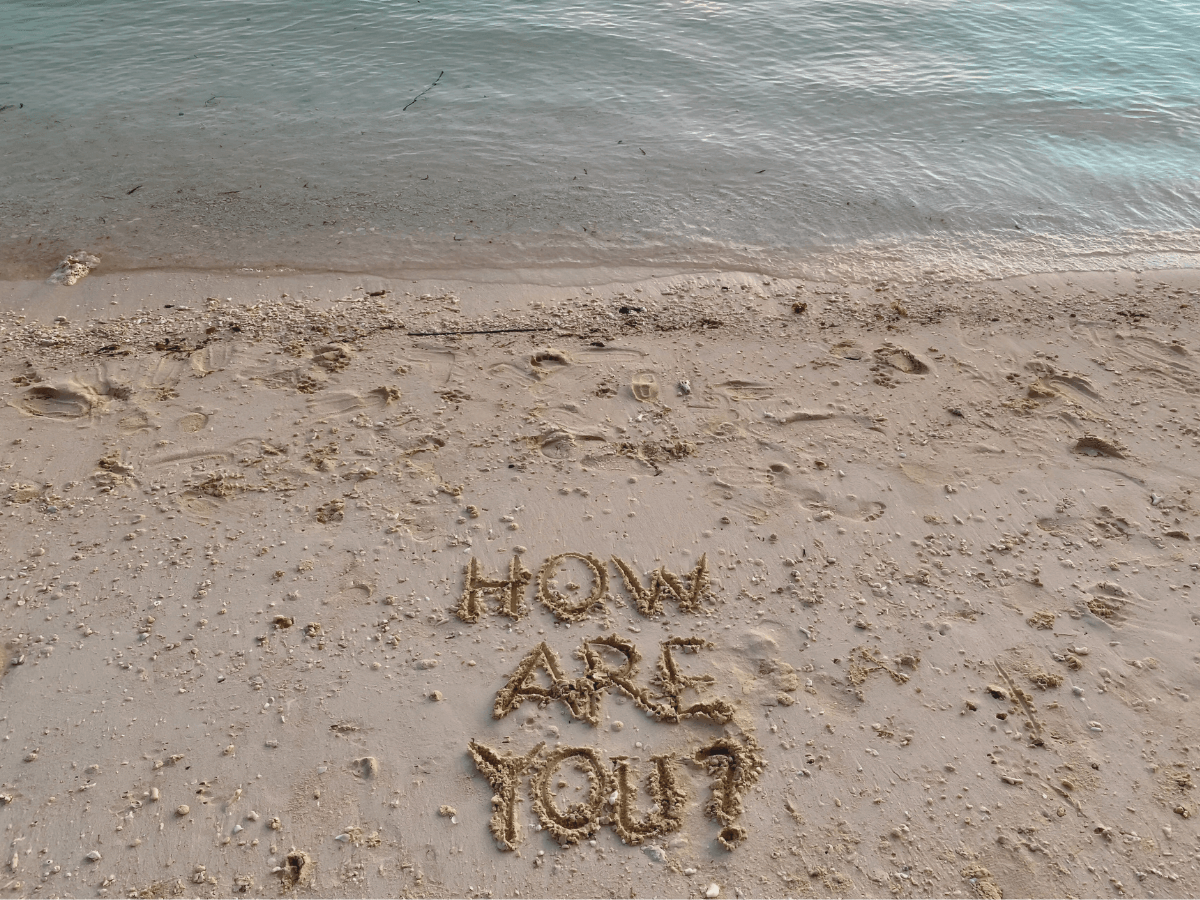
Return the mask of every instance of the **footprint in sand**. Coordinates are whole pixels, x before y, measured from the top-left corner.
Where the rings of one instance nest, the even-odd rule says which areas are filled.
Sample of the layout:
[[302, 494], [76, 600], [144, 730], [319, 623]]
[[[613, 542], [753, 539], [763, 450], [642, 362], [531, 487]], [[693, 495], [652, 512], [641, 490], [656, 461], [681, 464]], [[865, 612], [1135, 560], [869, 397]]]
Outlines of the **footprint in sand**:
[[844, 341], [834, 345], [830, 349], [830, 353], [835, 356], [844, 359], [855, 361], [863, 359], [864, 355], [864, 351], [860, 348], [854, 345], [853, 341]]
[[643, 371], [634, 375], [631, 381], [631, 389], [634, 397], [639, 401], [649, 403], [657, 401], [659, 394], [659, 389], [654, 373], [647, 371]]
[[893, 346], [886, 346], [875, 351], [875, 354], [879, 360], [896, 369], [907, 374], [922, 375], [929, 373], [932, 367], [905, 348]]
[[53, 418], [73, 419], [86, 416], [103, 403], [103, 398], [89, 386], [70, 379], [65, 381], [47, 384], [38, 384], [31, 387], [13, 405], [30, 415]]
[[344, 588], [337, 593], [322, 600], [323, 605], [331, 605], [336, 608], [349, 608], [358, 606], [370, 600], [375, 590], [373, 585], [364, 581], [355, 581], [349, 586]]
[[583, 349], [582, 353], [596, 361], [601, 361], [607, 363], [637, 363], [649, 355], [647, 352], [626, 347], [600, 346], [593, 345]]
[[886, 512], [886, 504], [880, 501], [864, 500], [853, 494], [831, 496], [822, 491], [811, 489], [801, 489], [799, 494], [804, 505], [815, 513], [814, 517], [815, 521], [823, 521], [836, 516], [867, 522], [875, 521]]
[[145, 411], [139, 409], [128, 415], [120, 419], [118, 425], [120, 433], [124, 435], [130, 435], [149, 431], [149, 417]]
[[315, 366], [306, 368], [295, 368], [254, 376], [254, 381], [268, 388], [275, 389], [283, 389], [292, 388], [303, 394], [314, 394], [321, 390], [330, 378], [325, 370]]
[[203, 377], [228, 367], [234, 359], [235, 349], [232, 345], [225, 343], [219, 343], [204, 347], [190, 354], [190, 365], [196, 375]]
[[533, 354], [530, 358], [530, 368], [534, 377], [540, 380], [548, 377], [557, 371], [571, 365], [570, 359], [561, 351], [551, 348], [544, 348]]
[[355, 353], [350, 347], [344, 344], [332, 344], [316, 348], [314, 352], [313, 363], [331, 373], [342, 371], [350, 365], [354, 357]]
[[774, 392], [774, 388], [770, 385], [763, 383], [735, 379], [730, 381], [724, 382], [715, 386], [716, 391], [733, 401], [759, 400], [769, 398]]
[[208, 420], [208, 416], [199, 412], [194, 412], [186, 415], [179, 419], [178, 424], [181, 430], [187, 433], [196, 433], [202, 430], [207, 424]]
[[1146, 604], [1142, 598], [1112, 582], [1105, 581], [1094, 585], [1083, 595], [1080, 612], [1088, 613], [1111, 627], [1119, 626], [1130, 620], [1131, 610], [1140, 606], [1144, 608]]
[[553, 427], [532, 439], [545, 457], [556, 459], [566, 459], [575, 458], [582, 442], [593, 445], [602, 447], [605, 443], [604, 435], [593, 433], [576, 433], [561, 427]]
[[181, 360], [170, 356], [157, 359], [143, 376], [143, 386], [153, 388], [176, 387], [187, 365]]

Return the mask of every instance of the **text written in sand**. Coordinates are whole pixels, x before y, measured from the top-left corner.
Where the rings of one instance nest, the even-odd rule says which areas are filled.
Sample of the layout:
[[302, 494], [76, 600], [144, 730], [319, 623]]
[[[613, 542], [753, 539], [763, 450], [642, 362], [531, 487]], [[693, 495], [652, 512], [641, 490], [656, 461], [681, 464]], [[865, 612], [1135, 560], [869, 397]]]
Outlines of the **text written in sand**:
[[[564, 552], [546, 559], [537, 572], [536, 599], [563, 621], [580, 622], [594, 611], [600, 611], [609, 599], [609, 574], [605, 563], [590, 553]], [[641, 615], [651, 617], [662, 614], [666, 603], [675, 603], [681, 612], [698, 612], [711, 587], [707, 558], [704, 553], [688, 576], [682, 577], [661, 566], [644, 581], [630, 564], [616, 556], [610, 558], [628, 594]], [[456, 611], [463, 622], [474, 623], [487, 614], [489, 597], [496, 601], [496, 613], [520, 621], [528, 612], [527, 589], [535, 575], [525, 567], [518, 554], [510, 561], [507, 575], [493, 578], [485, 575], [481, 564], [473, 556], [466, 568], [464, 589]], [[590, 575], [591, 587], [581, 599], [571, 599], [551, 585], [559, 568], [569, 558], [580, 562]]]
[[[518, 811], [520, 782], [529, 775], [529, 798], [539, 824], [562, 845], [571, 845], [610, 825], [623, 842], [634, 845], [681, 829], [688, 794], [680, 767], [683, 761], [702, 768], [713, 779], [704, 814], [720, 826], [717, 842], [732, 851], [748, 834], [736, 821], [742, 812], [742, 796], [757, 780], [766, 762], [753, 736], [725, 734], [696, 749], [652, 755], [646, 787], [654, 809], [642, 815], [637, 812], [638, 772], [629, 756], [611, 756], [607, 763], [594, 747], [559, 747], [547, 752], [542, 742], [523, 755], [498, 751], [475, 739], [468, 744], [472, 760], [493, 787], [490, 828], [501, 850], [515, 850], [522, 840]], [[583, 671], [569, 674], [555, 650], [544, 640], [528, 651], [496, 696], [492, 716], [501, 720], [528, 701], [542, 707], [561, 702], [571, 717], [598, 727], [604, 695], [618, 691], [655, 722], [674, 725], [693, 718], [726, 727], [734, 722], [736, 707], [726, 699], [696, 697], [716, 681], [711, 675], [686, 675], [676, 654], [697, 654], [714, 646], [704, 638], [673, 636], [659, 643], [655, 672], [646, 682], [638, 677], [642, 654], [634, 643], [614, 633], [585, 639], [576, 652]], [[497, 614], [519, 620], [528, 614], [527, 589], [534, 582], [536, 599], [562, 621], [577, 622], [604, 611], [611, 598], [609, 571], [605, 563], [590, 553], [564, 552], [545, 559], [535, 576], [515, 554], [505, 574], [490, 578], [474, 556], [469, 562], [457, 611], [461, 620], [473, 624], [489, 613], [490, 600]], [[662, 615], [669, 603], [682, 612], [699, 612], [712, 587], [705, 554], [690, 573], [680, 576], [663, 566], [643, 577], [627, 562], [614, 554], [609, 560], [637, 612], [646, 617]], [[552, 785], [557, 774], [568, 764], [584, 773], [589, 781], [586, 799], [561, 808]], [[568, 598], [553, 585], [557, 574], [568, 559], [587, 574], [588, 586], [569, 584], [580, 598]]]

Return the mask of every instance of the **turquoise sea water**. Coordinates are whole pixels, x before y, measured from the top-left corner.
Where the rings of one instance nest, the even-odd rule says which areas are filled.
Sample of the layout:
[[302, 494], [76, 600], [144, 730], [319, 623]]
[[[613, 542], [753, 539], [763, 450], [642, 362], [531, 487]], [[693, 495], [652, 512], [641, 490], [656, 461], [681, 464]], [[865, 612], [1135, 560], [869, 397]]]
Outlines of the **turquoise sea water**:
[[547, 0], [190, 0], [183, 2], [0, 0], [0, 142], [0, 263], [18, 268], [64, 249], [96, 249], [114, 265], [282, 265], [389, 270], [420, 266], [612, 262], [749, 264], [783, 273], [828, 265], [858, 275], [929, 271], [994, 272], [1111, 265], [1193, 265], [1200, 256], [1200, 5], [1196, 0], [1012, 0], [670, 0], [563, 2]]

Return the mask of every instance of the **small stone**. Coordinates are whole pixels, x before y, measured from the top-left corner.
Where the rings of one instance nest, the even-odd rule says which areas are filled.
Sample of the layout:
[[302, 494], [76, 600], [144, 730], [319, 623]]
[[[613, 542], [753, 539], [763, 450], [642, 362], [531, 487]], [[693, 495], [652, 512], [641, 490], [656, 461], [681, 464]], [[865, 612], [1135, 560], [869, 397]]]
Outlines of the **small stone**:
[[433, 690], [429, 696], [432, 701], [439, 702], [443, 700], [443, 694], [437, 690]]
[[611, 731], [618, 732], [622, 730], [624, 726], [623, 722], [619, 720], [614, 720], [611, 725]]
[[177, 807], [175, 812], [177, 816], [182, 817], [187, 816], [190, 812], [190, 808], [187, 804], [182, 804]]
[[86, 854], [86, 859], [92, 862], [97, 862], [101, 860], [102, 856], [100, 852], [96, 850], [93, 850]]
[[709, 900], [713, 900], [719, 896], [720, 892], [720, 887], [715, 883], [711, 883], [705, 891], [705, 897]]
[[447, 818], [456, 816], [457, 812], [455, 808], [449, 805], [441, 805], [439, 808], [439, 815]]

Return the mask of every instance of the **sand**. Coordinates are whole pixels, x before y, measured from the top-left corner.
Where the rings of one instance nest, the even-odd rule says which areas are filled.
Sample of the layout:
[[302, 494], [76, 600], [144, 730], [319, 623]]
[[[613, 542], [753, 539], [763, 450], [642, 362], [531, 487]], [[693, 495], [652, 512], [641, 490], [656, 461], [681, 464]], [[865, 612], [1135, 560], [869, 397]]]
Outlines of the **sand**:
[[494, 272], [413, 282], [343, 275], [175, 272], [108, 274], [100, 260], [73, 283], [0, 282], [0, 626], [4, 652], [0, 794], [5, 895], [146, 896], [1193, 896], [1200, 892], [1198, 575], [1200, 436], [1200, 273], [1086, 273], [978, 283], [806, 284], [745, 273]]

